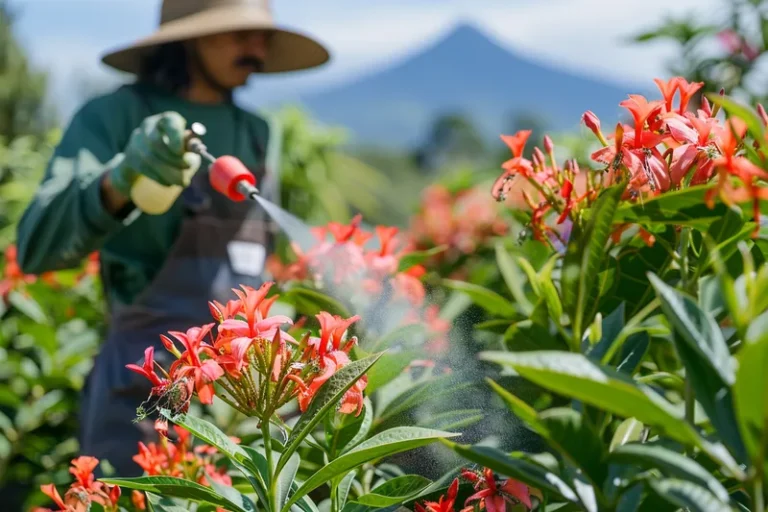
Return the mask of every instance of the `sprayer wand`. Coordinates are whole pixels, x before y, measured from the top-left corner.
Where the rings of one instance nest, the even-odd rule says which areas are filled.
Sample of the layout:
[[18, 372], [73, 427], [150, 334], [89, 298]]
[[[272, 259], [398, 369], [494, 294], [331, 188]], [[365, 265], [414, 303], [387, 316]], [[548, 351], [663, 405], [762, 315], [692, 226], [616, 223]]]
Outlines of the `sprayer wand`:
[[210, 182], [213, 188], [231, 200], [238, 202], [246, 199], [254, 200], [260, 193], [256, 185], [255, 177], [237, 157], [228, 156], [215, 157], [209, 153], [206, 145], [202, 142], [201, 137], [205, 135], [207, 130], [202, 124], [197, 122], [192, 124], [188, 132], [186, 145], [188, 150], [197, 154], [209, 162], [210, 166], [209, 173]]

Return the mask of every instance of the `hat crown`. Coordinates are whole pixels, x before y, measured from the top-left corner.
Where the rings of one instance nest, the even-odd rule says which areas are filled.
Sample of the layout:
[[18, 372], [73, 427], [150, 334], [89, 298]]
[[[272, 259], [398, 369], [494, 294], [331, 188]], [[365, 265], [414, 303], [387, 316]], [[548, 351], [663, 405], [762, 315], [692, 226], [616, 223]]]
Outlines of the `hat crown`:
[[270, 12], [270, 4], [269, 0], [163, 0], [162, 4], [160, 21], [161, 25], [170, 22], [198, 13], [211, 9], [222, 7], [248, 7]]

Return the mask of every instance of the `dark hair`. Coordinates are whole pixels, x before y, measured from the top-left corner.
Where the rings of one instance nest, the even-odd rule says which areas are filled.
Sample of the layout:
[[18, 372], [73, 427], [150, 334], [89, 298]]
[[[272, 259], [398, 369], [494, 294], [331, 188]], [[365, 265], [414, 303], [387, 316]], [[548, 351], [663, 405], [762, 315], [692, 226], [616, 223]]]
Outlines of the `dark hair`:
[[171, 42], [160, 46], [143, 58], [138, 76], [138, 82], [159, 87], [172, 93], [176, 93], [190, 85], [189, 59], [187, 50], [183, 42]]

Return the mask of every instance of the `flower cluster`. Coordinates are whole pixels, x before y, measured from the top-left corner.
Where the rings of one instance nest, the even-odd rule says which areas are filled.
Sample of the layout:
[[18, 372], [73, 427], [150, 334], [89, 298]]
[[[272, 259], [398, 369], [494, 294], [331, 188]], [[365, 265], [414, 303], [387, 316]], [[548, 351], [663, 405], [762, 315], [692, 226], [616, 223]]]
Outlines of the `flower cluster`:
[[461, 512], [481, 511], [494, 512], [505, 512], [507, 504], [514, 506], [520, 504], [530, 511], [533, 507], [532, 496], [537, 496], [541, 502], [541, 494], [536, 490], [530, 488], [526, 485], [513, 479], [497, 480], [492, 470], [486, 468], [481, 471], [463, 469], [459, 478], [454, 479], [446, 494], [439, 497], [438, 501], [427, 501], [415, 504], [415, 512], [455, 512], [455, 503], [458, 493], [460, 479], [471, 484], [475, 492], [465, 500], [464, 507]]
[[144, 471], [147, 476], [170, 476], [196, 482], [207, 486], [209, 477], [225, 485], [232, 485], [226, 466], [217, 467], [214, 463], [214, 457], [217, 453], [216, 448], [208, 445], [192, 446], [192, 436], [188, 431], [181, 427], [173, 425], [177, 440], [173, 442], [165, 436], [161, 436], [159, 443], [150, 443], [146, 445], [142, 442], [139, 443], [139, 452], [132, 458]]
[[[18, 262], [18, 251], [16, 246], [12, 244], [5, 249], [4, 256], [5, 262], [2, 273], [0, 276], [0, 301], [5, 301], [11, 291], [17, 290], [21, 290], [25, 285], [34, 283], [38, 281], [38, 276], [31, 274], [25, 274], [22, 270]], [[99, 274], [99, 254], [96, 252], [90, 254], [82, 270], [75, 278], [76, 283], [88, 276], [95, 276]], [[47, 272], [39, 275], [39, 280], [51, 286], [59, 285], [55, 272]]]
[[[38, 277], [34, 275], [23, 273], [17, 259], [17, 249], [15, 245], [9, 245], [5, 251], [5, 263], [0, 281], [0, 300], [6, 300], [10, 292], [14, 290], [21, 289], [24, 285], [33, 283], [37, 281]], [[46, 273], [41, 276], [41, 279], [48, 283], [54, 283], [55, 279], [52, 273]]]
[[100, 462], [95, 457], [82, 456], [71, 461], [70, 473], [76, 478], [62, 498], [54, 484], [41, 485], [41, 491], [51, 499], [58, 508], [54, 509], [36, 508], [32, 512], [77, 512], [90, 510], [92, 503], [98, 504], [107, 512], [117, 512], [119, 499], [122, 493], [118, 486], [111, 486], [95, 480], [93, 472]]
[[296, 243], [291, 246], [297, 258], [290, 262], [283, 262], [275, 255], [270, 257], [267, 268], [274, 279], [282, 284], [294, 282], [307, 282], [313, 287], [324, 291], [349, 303], [355, 312], [366, 312], [365, 318], [381, 317], [375, 312], [385, 310], [401, 324], [413, 323], [426, 324], [428, 332], [427, 350], [432, 353], [438, 353], [447, 347], [447, 334], [451, 325], [439, 318], [437, 306], [425, 306], [426, 290], [421, 278], [426, 272], [425, 266], [416, 264], [401, 269], [403, 258], [413, 252], [413, 245], [406, 240], [397, 227], [377, 225], [371, 233], [360, 226], [363, 217], [358, 215], [348, 224], [331, 222], [324, 226], [312, 228], [318, 242], [305, 253]]
[[[163, 346], [177, 358], [167, 371], [154, 362], [154, 346], [147, 347], [143, 365], [126, 365], [129, 369], [148, 378], [153, 384], [150, 399], [154, 401], [151, 409], [164, 408], [175, 414], [187, 411], [191, 397], [196, 394], [202, 404], [211, 404], [215, 395], [243, 414], [267, 420], [283, 405], [296, 397], [302, 412], [306, 409], [321, 385], [337, 371], [350, 363], [349, 352], [358, 340], [354, 337], [346, 339], [346, 331], [359, 317], [345, 319], [322, 312], [315, 316], [320, 324], [320, 337], [313, 337], [309, 332], [297, 340], [281, 328], [292, 323], [292, 319], [282, 315], [270, 316], [269, 310], [279, 296], [266, 297], [274, 283], [268, 281], [258, 289], [244, 286], [234, 292], [238, 298], [222, 304], [215, 301], [208, 303], [215, 322], [181, 332], [168, 332], [169, 336], [161, 335]], [[340, 413], [360, 413], [363, 406], [363, 390], [367, 382], [364, 376], [345, 395], [340, 406]], [[161, 417], [156, 423], [156, 430], [167, 433], [167, 421]], [[138, 414], [143, 417], [150, 412], [141, 407]]]
[[[690, 83], [679, 76], [666, 81], [655, 79], [663, 99], [650, 101], [641, 95], [631, 95], [619, 104], [631, 114], [632, 124], [618, 123], [613, 134], [604, 135], [600, 121], [590, 110], [583, 115], [582, 121], [595, 135], [603, 147], [592, 154], [590, 159], [604, 166], [601, 172], [582, 172], [577, 163], [572, 159], [560, 167], [555, 160], [553, 143], [547, 136], [544, 141], [545, 152], [535, 147], [531, 161], [523, 157], [523, 151], [531, 132], [526, 130], [502, 138], [512, 151], [512, 158], [502, 165], [504, 171], [494, 184], [491, 195], [498, 200], [503, 200], [511, 194], [520, 193], [531, 209], [531, 227], [536, 238], [546, 242], [563, 236], [547, 221], [554, 216], [556, 225], [576, 221], [580, 211], [593, 203], [603, 188], [623, 180], [627, 182], [624, 201], [640, 201], [682, 187], [705, 184], [717, 177], [717, 182], [707, 193], [705, 200], [710, 208], [718, 194], [728, 205], [754, 200], [755, 216], [759, 217], [758, 200], [768, 197], [768, 190], [757, 185], [757, 179], [768, 179], [768, 174], [750, 161], [742, 150], [748, 150], [743, 141], [747, 131], [746, 121], [733, 117], [724, 122], [717, 119], [718, 107], [713, 108], [705, 97], [696, 111], [691, 108], [691, 100], [704, 83]], [[535, 191], [532, 195], [521, 184], [533, 185]], [[763, 115], [764, 122], [768, 124], [768, 116]], [[765, 113], [759, 105], [758, 112]], [[653, 241], [646, 233], [646, 240]]]
[[[426, 297], [424, 287], [419, 278], [426, 270], [419, 264], [401, 271], [400, 260], [412, 251], [412, 246], [400, 239], [398, 227], [376, 226], [373, 232], [368, 232], [360, 226], [362, 218], [359, 214], [347, 225], [331, 221], [325, 226], [311, 228], [318, 242], [306, 253], [294, 242], [290, 245], [297, 258], [286, 264], [274, 255], [269, 260], [268, 269], [276, 281], [283, 283], [291, 281], [311, 281], [316, 287], [350, 291], [359, 290], [351, 300], [364, 301], [383, 292], [386, 286], [390, 286], [394, 295], [406, 298], [412, 305], [420, 306]], [[374, 249], [365, 247], [370, 241], [378, 246]]]
[[434, 257], [440, 260], [453, 260], [462, 255], [472, 254], [490, 238], [506, 234], [510, 228], [499, 216], [498, 206], [479, 188], [471, 188], [453, 193], [443, 186], [435, 184], [428, 187], [423, 193], [421, 206], [417, 214], [412, 217], [409, 235], [417, 249], [428, 249], [445, 245], [448, 249], [439, 253]]

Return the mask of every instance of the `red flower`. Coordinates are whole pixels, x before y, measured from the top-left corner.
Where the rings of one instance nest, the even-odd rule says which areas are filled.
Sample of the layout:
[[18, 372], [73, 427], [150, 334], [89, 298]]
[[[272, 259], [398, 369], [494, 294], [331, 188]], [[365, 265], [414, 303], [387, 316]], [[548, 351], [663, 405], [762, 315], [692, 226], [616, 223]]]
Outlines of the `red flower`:
[[146, 500], [145, 495], [142, 491], [132, 490], [131, 500], [133, 505], [137, 510], [142, 511], [147, 509], [146, 504]]
[[462, 472], [462, 476], [473, 482], [476, 492], [466, 500], [465, 505], [475, 501], [480, 501], [480, 506], [489, 512], [505, 512], [507, 503], [514, 505], [520, 503], [527, 507], [530, 511], [532, 505], [529, 488], [525, 485], [512, 479], [507, 479], [499, 485], [496, 480], [492, 470], [485, 468], [481, 475], [465, 470]]
[[642, 138], [642, 132], [646, 122], [661, 111], [663, 104], [659, 101], [653, 101], [649, 102], [646, 98], [640, 95], [630, 94], [628, 99], [621, 102], [620, 106], [624, 107], [629, 111], [633, 118], [635, 131], [635, 141], [640, 141]]
[[703, 183], [709, 180], [714, 169], [713, 158], [716, 148], [709, 138], [717, 121], [708, 117], [701, 118], [676, 116], [667, 120], [666, 123], [673, 141], [680, 144], [672, 153], [672, 163], [670, 167], [670, 173], [673, 184], [678, 186], [694, 165], [698, 166], [696, 172], [691, 182], [692, 185]]
[[[309, 383], [303, 382], [299, 376], [289, 375], [288, 379], [296, 383], [299, 395], [298, 400], [301, 412], [305, 412], [315, 395], [326, 381], [336, 372], [351, 362], [345, 351], [333, 351], [320, 358], [321, 373], [311, 379]], [[344, 394], [339, 412], [346, 414], [356, 412], [356, 417], [361, 413], [364, 404], [363, 391], [367, 384], [367, 376], [363, 376]]]
[[342, 319], [340, 316], [331, 314], [323, 311], [315, 316], [320, 324], [321, 336], [318, 343], [318, 352], [321, 357], [325, 355], [328, 351], [336, 351], [340, 349], [343, 336], [349, 327], [360, 319], [359, 314], [347, 319]]
[[426, 501], [422, 504], [417, 503], [413, 506], [416, 512], [454, 512], [454, 503], [458, 493], [459, 481], [458, 479], [454, 479], [449, 488], [446, 495], [440, 496], [437, 502]]
[[[185, 350], [177, 360], [172, 363], [170, 373], [175, 382], [187, 377], [192, 379], [195, 389], [202, 404], [212, 404], [214, 394], [214, 382], [224, 375], [224, 371], [215, 359], [217, 355], [213, 348], [203, 341], [210, 332], [214, 324], [208, 324], [201, 327], [195, 327], [188, 329], [186, 333], [174, 331], [168, 332], [184, 346]], [[200, 356], [205, 354], [211, 359], [205, 359]]]
[[154, 346], [150, 346], [145, 349], [144, 362], [142, 366], [131, 364], [126, 365], [126, 368], [139, 374], [149, 379], [156, 388], [161, 388], [165, 386], [168, 381], [159, 377], [156, 373], [154, 367]]

